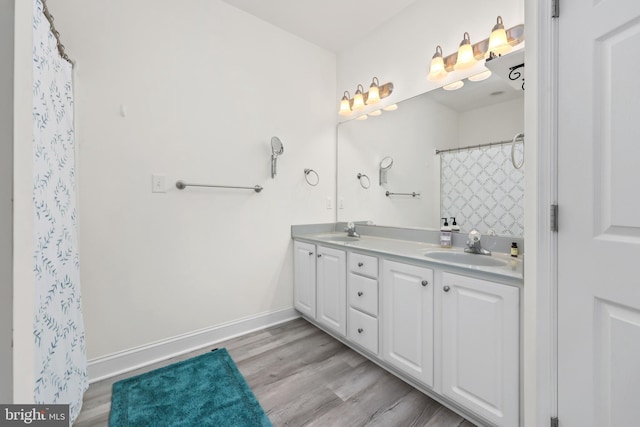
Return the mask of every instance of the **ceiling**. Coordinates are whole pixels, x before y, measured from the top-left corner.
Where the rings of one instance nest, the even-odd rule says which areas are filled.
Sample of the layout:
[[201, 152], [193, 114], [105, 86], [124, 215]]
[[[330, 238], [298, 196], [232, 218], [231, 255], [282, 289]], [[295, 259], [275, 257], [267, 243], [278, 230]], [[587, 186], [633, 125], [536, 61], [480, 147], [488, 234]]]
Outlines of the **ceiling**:
[[302, 0], [222, 0], [225, 2], [312, 43], [336, 53], [354, 44], [365, 37], [369, 33], [393, 17], [417, 0], [324, 0], [320, 1]]

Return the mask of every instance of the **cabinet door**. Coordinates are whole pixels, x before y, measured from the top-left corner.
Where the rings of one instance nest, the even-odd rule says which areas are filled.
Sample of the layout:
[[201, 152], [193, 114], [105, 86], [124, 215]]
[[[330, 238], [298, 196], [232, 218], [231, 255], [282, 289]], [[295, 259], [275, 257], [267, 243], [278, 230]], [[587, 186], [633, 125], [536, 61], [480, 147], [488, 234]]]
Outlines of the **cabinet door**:
[[316, 313], [316, 250], [315, 245], [298, 241], [294, 241], [294, 307], [303, 314], [307, 316], [315, 319]]
[[346, 336], [346, 254], [344, 251], [318, 246], [316, 264], [317, 271], [316, 275], [317, 279], [317, 318], [318, 322], [335, 332], [343, 336]]
[[497, 426], [519, 426], [519, 288], [447, 273], [443, 273], [442, 294], [442, 337], [443, 395], [486, 418]]
[[381, 315], [381, 320], [383, 324], [383, 358], [397, 368], [413, 377], [429, 387], [433, 387], [433, 330], [434, 326], [433, 301], [433, 273], [432, 269], [383, 260], [383, 311]]

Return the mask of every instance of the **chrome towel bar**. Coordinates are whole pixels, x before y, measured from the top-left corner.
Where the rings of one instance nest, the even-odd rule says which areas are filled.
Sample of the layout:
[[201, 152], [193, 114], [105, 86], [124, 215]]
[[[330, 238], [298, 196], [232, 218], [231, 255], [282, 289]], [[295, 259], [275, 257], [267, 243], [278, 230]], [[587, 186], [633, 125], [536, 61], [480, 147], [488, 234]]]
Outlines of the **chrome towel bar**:
[[253, 190], [257, 193], [261, 192], [264, 187], [257, 185], [253, 187], [237, 186], [213, 185], [201, 184], [187, 183], [181, 180], [176, 182], [176, 188], [183, 190], [188, 186], [199, 187], [223, 188], [234, 189], [244, 189]]
[[419, 196], [420, 196], [420, 193], [413, 192], [411, 193], [394, 193], [387, 191], [386, 191], [385, 195], [388, 197], [393, 195], [410, 196], [414, 197]]

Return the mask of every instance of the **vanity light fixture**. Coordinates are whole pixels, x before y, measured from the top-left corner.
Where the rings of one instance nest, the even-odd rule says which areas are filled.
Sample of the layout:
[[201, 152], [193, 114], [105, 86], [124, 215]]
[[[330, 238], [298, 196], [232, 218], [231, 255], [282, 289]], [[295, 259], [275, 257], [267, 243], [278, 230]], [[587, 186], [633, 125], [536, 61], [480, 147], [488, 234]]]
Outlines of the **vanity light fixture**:
[[485, 80], [491, 76], [492, 74], [491, 70], [487, 70], [469, 77], [468, 76], [468, 80], [473, 82], [477, 82]]
[[468, 69], [474, 66], [477, 61], [474, 56], [473, 47], [470, 42], [470, 37], [468, 32], [464, 32], [463, 39], [460, 44], [458, 49], [457, 58], [454, 66], [454, 70], [463, 70]]
[[368, 105], [373, 105], [378, 103], [383, 99], [389, 96], [393, 91], [394, 87], [393, 83], [390, 82], [380, 85], [377, 77], [374, 77], [368, 91], [364, 93], [364, 88], [362, 84], [357, 84], [357, 88], [353, 98], [350, 98], [349, 92], [345, 91], [340, 103], [338, 114], [345, 116], [349, 116], [354, 111], [359, 111], [363, 109]]
[[503, 24], [502, 17], [498, 15], [496, 24], [493, 28], [491, 34], [489, 38], [488, 45], [485, 56], [489, 57], [492, 52], [497, 55], [501, 55], [509, 52], [513, 48], [509, 43], [507, 36], [506, 31]]
[[498, 15], [496, 25], [494, 26], [490, 37], [483, 40], [472, 45], [470, 41], [469, 33], [465, 32], [462, 42], [460, 44], [458, 51], [442, 58], [442, 50], [440, 46], [436, 46], [436, 52], [433, 56], [431, 62], [428, 75], [427, 76], [428, 80], [436, 81], [446, 77], [447, 73], [456, 70], [465, 70], [470, 68], [479, 60], [490, 57], [492, 52], [496, 56], [509, 52], [511, 49], [524, 41], [524, 24], [520, 24], [506, 30], [504, 28], [502, 17]]
[[341, 101], [340, 103], [339, 112], [340, 115], [347, 116], [351, 114], [352, 112], [350, 102], [350, 96], [349, 92], [345, 91]]
[[444, 90], [451, 91], [459, 89], [463, 87], [464, 86], [464, 82], [461, 80], [446, 85], [444, 86], [443, 87]]
[[442, 79], [447, 73], [444, 63], [442, 54], [442, 50], [440, 45], [436, 46], [436, 51], [432, 58], [427, 78], [432, 81]]

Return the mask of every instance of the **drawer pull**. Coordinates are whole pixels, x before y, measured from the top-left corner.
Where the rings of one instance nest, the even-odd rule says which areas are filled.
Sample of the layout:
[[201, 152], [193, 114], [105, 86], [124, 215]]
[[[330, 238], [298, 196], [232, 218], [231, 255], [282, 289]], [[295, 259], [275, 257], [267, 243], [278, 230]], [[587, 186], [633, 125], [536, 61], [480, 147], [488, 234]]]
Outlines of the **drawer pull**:
[[358, 291], [360, 292], [357, 292], [358, 297], [359, 296], [363, 296], [363, 292], [362, 291]]
[[358, 267], [363, 267], [364, 263], [362, 262], [358, 262]]
[[448, 292], [450, 291], [450, 287], [448, 286], [444, 286], [443, 288], [444, 292]]
[[318, 254], [317, 257], [319, 258], [323, 255], [320, 254]]
[[428, 285], [428, 281], [427, 280], [423, 280], [421, 283], [423, 287], [426, 287]]
[[364, 330], [362, 328], [358, 328], [357, 331], [359, 334], [363, 333]]
[[314, 253], [310, 251], [309, 254], [310, 256], [314, 254]]

